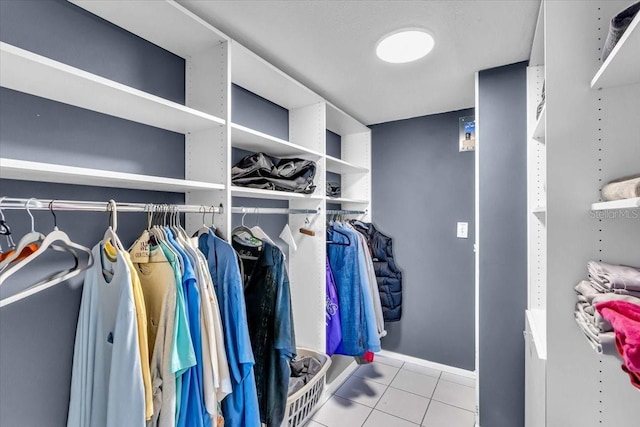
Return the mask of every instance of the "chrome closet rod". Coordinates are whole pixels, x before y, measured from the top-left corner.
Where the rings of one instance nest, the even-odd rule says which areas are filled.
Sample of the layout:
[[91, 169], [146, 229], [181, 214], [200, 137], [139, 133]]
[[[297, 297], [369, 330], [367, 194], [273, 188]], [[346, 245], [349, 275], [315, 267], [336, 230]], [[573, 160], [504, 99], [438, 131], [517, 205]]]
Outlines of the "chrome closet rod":
[[316, 215], [319, 211], [316, 209], [303, 209], [281, 208], [273, 208], [251, 207], [232, 207], [232, 213], [237, 214], [307, 214], [307, 215], [311, 214]]
[[346, 210], [334, 209], [330, 209], [326, 211], [328, 215], [340, 214], [347, 215], [362, 215], [367, 214], [367, 210], [362, 211], [360, 210]]
[[[77, 211], [110, 212], [110, 206], [108, 201], [87, 201], [50, 199], [3, 198], [0, 202], [0, 209], [14, 210], [17, 209], [26, 209], [28, 204], [28, 210], [50, 210], [50, 206], [55, 211]], [[171, 212], [190, 213], [223, 213], [223, 206], [188, 205], [157, 203], [137, 203], [119, 202], [115, 201], [117, 213], [124, 212], [163, 212], [167, 211]]]

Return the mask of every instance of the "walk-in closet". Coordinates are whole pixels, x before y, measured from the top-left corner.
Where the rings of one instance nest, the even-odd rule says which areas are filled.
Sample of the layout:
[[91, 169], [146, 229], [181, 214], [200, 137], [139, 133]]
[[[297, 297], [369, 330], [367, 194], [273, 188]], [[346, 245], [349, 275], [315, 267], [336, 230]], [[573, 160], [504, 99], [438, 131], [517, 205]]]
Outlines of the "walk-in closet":
[[636, 0], [387, 1], [79, 0], [0, 0], [0, 427], [637, 427], [640, 398], [640, 33], [640, 3]]

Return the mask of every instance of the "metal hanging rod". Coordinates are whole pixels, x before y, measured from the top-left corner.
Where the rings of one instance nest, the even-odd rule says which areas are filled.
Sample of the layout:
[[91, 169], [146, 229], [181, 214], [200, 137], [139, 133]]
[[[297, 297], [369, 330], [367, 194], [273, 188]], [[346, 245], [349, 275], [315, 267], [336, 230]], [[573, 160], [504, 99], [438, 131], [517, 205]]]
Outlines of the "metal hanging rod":
[[348, 210], [334, 209], [330, 209], [326, 211], [328, 215], [332, 215], [336, 214], [343, 215], [362, 215], [367, 214], [367, 210], [361, 211], [363, 210]]
[[[76, 211], [106, 212], [110, 211], [109, 202], [99, 201], [88, 201], [66, 200], [51, 199], [51, 200], [42, 199], [10, 198], [4, 198], [0, 200], [0, 208], [9, 210], [16, 209], [26, 209], [28, 203], [28, 210], [35, 210]], [[139, 203], [116, 202], [116, 208], [118, 213], [123, 212], [163, 212], [167, 211], [185, 213], [223, 213], [222, 206], [189, 205], [169, 204]]]
[[273, 208], [251, 207], [232, 207], [232, 213], [239, 214], [302, 214], [313, 215], [318, 214], [319, 211], [316, 209], [302, 209], [280, 208]]

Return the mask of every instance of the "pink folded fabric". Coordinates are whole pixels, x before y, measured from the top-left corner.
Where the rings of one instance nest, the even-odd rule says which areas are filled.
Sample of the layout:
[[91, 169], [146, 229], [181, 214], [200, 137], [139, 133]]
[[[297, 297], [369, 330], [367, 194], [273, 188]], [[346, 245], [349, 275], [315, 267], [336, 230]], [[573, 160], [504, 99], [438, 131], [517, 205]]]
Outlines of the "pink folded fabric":
[[629, 374], [632, 384], [636, 387], [640, 389], [640, 305], [624, 301], [607, 301], [595, 304], [595, 306], [598, 311], [613, 327], [616, 337], [616, 346], [619, 353], [624, 361], [623, 370]]

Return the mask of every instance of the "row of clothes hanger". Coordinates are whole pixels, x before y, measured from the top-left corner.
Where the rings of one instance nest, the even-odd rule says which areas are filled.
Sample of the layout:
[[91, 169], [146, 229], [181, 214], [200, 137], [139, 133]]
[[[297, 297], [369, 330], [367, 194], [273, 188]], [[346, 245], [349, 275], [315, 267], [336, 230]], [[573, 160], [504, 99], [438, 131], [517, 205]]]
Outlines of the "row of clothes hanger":
[[[25, 204], [25, 209], [30, 218], [31, 224], [30, 232], [24, 235], [16, 246], [11, 235], [11, 231], [1, 210], [0, 215], [2, 219], [2, 233], [7, 237], [8, 249], [2, 252], [3, 257], [0, 263], [0, 287], [13, 275], [50, 250], [61, 252], [71, 255], [73, 259], [73, 267], [55, 273], [22, 291], [4, 299], [0, 300], [0, 308], [51, 287], [57, 284], [71, 279], [77, 276], [92, 265], [93, 261], [90, 249], [71, 240], [67, 234], [58, 228], [57, 219], [53, 207], [53, 201], [49, 205], [49, 209], [53, 217], [54, 223], [54, 229], [46, 235], [35, 230], [35, 220], [30, 210], [30, 204], [34, 199], [29, 199]], [[4, 196], [0, 201], [4, 200]]]

